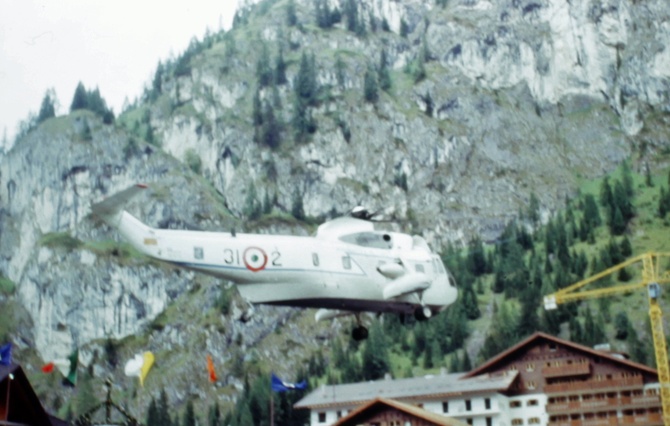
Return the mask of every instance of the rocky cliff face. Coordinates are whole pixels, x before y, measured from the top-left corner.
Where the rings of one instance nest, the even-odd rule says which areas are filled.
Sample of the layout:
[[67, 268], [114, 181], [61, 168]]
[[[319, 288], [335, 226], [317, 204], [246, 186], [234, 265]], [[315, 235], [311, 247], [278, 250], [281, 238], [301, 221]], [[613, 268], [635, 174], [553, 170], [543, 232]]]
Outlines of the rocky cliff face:
[[[16, 296], [32, 316], [33, 330], [23, 330], [44, 360], [65, 356], [74, 346], [106, 337], [121, 338], [143, 331], [170, 303], [191, 289], [195, 278], [123, 252], [116, 235], [89, 215], [89, 203], [137, 182], [148, 182], [154, 190], [130, 208], [149, 225], [225, 229], [237, 226], [269, 232], [307, 233], [304, 227], [248, 222], [244, 216], [251, 190], [258, 201], [276, 198], [274, 210], [288, 212], [299, 196], [308, 216], [325, 217], [363, 203], [398, 218], [412, 218], [413, 228], [438, 248], [448, 241], [463, 241], [475, 233], [493, 240], [506, 222], [524, 207], [534, 192], [547, 213], [575, 191], [578, 178], [601, 176], [634, 153], [643, 161], [666, 143], [670, 82], [670, 13], [665, 0], [520, 1], [449, 1], [445, 8], [423, 1], [364, 0], [356, 3], [367, 32], [363, 37], [346, 30], [345, 21], [326, 31], [316, 27], [312, 0], [296, 0], [299, 26], [286, 26], [286, 1], [264, 2], [248, 14], [248, 21], [191, 58], [189, 73], [162, 75], [157, 100], [141, 105], [162, 148], [146, 144], [121, 126], [107, 126], [86, 111], [47, 121], [0, 158], [0, 273], [18, 284]], [[259, 91], [261, 99], [282, 106], [275, 112], [283, 126], [280, 146], [273, 149], [255, 142], [251, 109], [257, 85], [256, 70], [264, 48], [282, 45], [286, 59], [288, 83]], [[310, 109], [318, 127], [308, 142], [294, 142], [291, 125], [294, 85], [302, 52], [314, 54], [321, 101]], [[277, 320], [285, 320], [291, 311], [269, 309], [245, 330], [223, 318], [228, 333], [215, 346], [222, 354], [240, 334], [262, 338]], [[394, 86], [373, 104], [363, 99], [365, 69], [378, 67], [381, 49], [385, 50]], [[426, 51], [426, 77], [417, 82], [407, 71], [419, 61]], [[201, 164], [199, 177], [183, 164], [195, 159]], [[171, 328], [172, 341], [180, 342], [186, 329]], [[132, 110], [117, 122], [133, 123]], [[380, 30], [381, 21], [387, 21], [390, 31]]]

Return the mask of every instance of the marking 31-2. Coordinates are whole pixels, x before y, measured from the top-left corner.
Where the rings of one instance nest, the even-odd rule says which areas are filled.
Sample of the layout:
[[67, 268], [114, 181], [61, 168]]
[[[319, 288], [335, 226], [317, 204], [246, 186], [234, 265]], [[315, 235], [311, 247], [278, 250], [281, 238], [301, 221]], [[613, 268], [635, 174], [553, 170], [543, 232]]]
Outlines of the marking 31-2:
[[281, 267], [283, 266], [280, 252], [276, 249], [270, 253], [269, 257], [264, 250], [258, 247], [252, 246], [243, 250], [235, 249], [223, 249], [223, 262], [228, 265], [243, 266], [253, 272], [264, 270], [268, 263], [275, 267]]

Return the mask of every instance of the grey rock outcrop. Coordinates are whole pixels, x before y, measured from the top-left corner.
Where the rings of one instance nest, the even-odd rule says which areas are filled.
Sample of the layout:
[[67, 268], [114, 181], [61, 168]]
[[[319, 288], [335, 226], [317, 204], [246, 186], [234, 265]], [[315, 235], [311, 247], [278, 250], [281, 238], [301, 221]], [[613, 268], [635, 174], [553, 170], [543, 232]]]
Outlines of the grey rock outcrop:
[[[216, 229], [251, 228], [263, 232], [308, 233], [308, 226], [284, 223], [256, 224], [244, 220], [250, 192], [256, 191], [256, 202], [272, 198], [274, 210], [287, 214], [298, 196], [308, 216], [325, 218], [363, 203], [391, 217], [410, 220], [412, 231], [423, 234], [436, 249], [450, 241], [463, 242], [475, 234], [492, 241], [535, 192], [546, 216], [576, 191], [580, 178], [594, 178], [610, 171], [636, 151], [642, 157], [667, 144], [667, 117], [670, 95], [670, 11], [665, 0], [634, 2], [623, 0], [450, 1], [445, 8], [423, 1], [364, 0], [357, 3], [368, 32], [364, 38], [346, 30], [344, 22], [324, 32], [314, 27], [313, 1], [296, 0], [301, 26], [286, 27], [283, 2], [274, 2], [270, 13], [252, 13], [250, 26], [231, 32], [192, 58], [189, 73], [163, 76], [157, 100], [142, 105], [161, 147], [144, 143], [120, 126], [107, 126], [87, 111], [47, 121], [0, 156], [0, 273], [18, 284], [16, 296], [32, 316], [34, 345], [44, 360], [67, 356], [72, 347], [107, 337], [120, 338], [142, 332], [175, 300], [193, 288], [194, 276], [124, 253], [115, 233], [89, 215], [90, 203], [138, 182], [150, 183], [153, 191], [129, 207], [152, 226]], [[285, 46], [288, 84], [259, 90], [262, 101], [282, 104], [275, 113], [283, 125], [280, 145], [276, 150], [255, 142], [250, 106], [257, 87], [255, 76], [261, 46]], [[318, 128], [306, 143], [292, 140], [293, 85], [302, 53], [314, 54], [321, 101], [310, 109]], [[244, 326], [222, 317], [224, 333], [206, 330], [207, 342], [221, 352], [244, 334], [244, 345], [252, 345], [295, 314], [292, 310], [264, 308], [263, 318]], [[373, 105], [362, 98], [365, 70], [378, 66], [381, 49], [385, 50], [394, 86]], [[187, 325], [170, 325], [149, 339], [151, 344], [166, 350], [184, 344], [194, 330]], [[415, 80], [411, 70], [425, 53], [426, 78]], [[391, 31], [371, 31], [373, 20], [387, 22]], [[195, 159], [199, 176], [187, 164]], [[45, 236], [56, 237], [56, 243], [46, 243]], [[225, 53], [234, 39], [234, 53]], [[407, 38], [398, 34], [406, 26]]]

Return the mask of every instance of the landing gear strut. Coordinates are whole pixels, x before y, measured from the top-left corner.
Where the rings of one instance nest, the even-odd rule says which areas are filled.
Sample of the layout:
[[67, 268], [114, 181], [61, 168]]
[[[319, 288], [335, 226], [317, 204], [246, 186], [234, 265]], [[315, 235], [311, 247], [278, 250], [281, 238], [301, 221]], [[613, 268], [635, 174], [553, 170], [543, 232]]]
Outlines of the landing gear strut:
[[359, 341], [367, 339], [368, 335], [368, 329], [361, 325], [357, 325], [359, 326], [354, 327], [352, 331], [352, 337], [355, 341]]
[[415, 311], [414, 314], [416, 320], [419, 321], [425, 321], [428, 319], [432, 316], [432, 312], [429, 307], [425, 306], [418, 306]]
[[356, 314], [356, 321], [357, 325], [353, 328], [352, 333], [352, 337], [355, 341], [359, 341], [364, 340], [368, 338], [368, 329], [364, 326], [363, 326], [361, 321], [360, 314]]

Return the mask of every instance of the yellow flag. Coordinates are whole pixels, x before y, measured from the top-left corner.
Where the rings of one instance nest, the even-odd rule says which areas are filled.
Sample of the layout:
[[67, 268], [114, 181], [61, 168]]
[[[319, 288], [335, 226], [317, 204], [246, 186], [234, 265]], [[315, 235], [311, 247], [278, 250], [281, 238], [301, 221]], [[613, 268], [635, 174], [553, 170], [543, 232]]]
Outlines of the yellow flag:
[[142, 365], [139, 377], [141, 386], [143, 386], [143, 383], [145, 378], [153, 365], [154, 361], [154, 356], [152, 352], [146, 351], [143, 356], [144, 360], [144, 361], [143, 365]]

